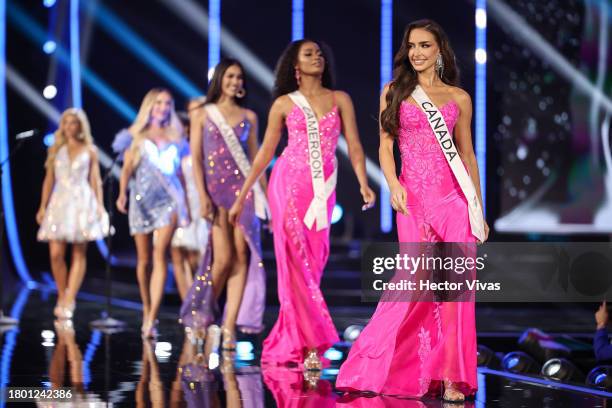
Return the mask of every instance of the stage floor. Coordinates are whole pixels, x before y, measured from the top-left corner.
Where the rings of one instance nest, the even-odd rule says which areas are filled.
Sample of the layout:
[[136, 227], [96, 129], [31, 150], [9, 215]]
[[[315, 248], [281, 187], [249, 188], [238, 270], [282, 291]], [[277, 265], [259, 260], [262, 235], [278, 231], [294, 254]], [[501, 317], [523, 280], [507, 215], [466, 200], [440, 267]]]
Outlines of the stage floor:
[[[226, 359], [221, 354], [218, 366], [212, 370], [205, 369], [176, 320], [177, 309], [173, 306], [165, 308], [160, 316], [158, 341], [143, 341], [139, 335], [140, 319], [139, 305], [134, 302], [121, 302], [112, 309], [112, 316], [128, 324], [125, 330], [112, 334], [90, 329], [89, 322], [99, 317], [105, 305], [97, 298], [84, 292], [71, 327], [54, 323], [52, 313], [55, 297], [53, 292], [37, 289], [31, 290], [15, 288], [5, 303], [5, 312], [20, 318], [19, 328], [3, 331], [0, 361], [0, 379], [4, 387], [72, 387], [76, 400], [64, 406], [79, 406], [73, 403], [81, 400], [86, 407], [107, 406], [184, 406], [207, 407], [241, 406], [245, 407], [310, 406], [318, 408], [326, 406], [351, 407], [472, 407], [603, 407], [610, 403], [611, 394], [570, 387], [549, 381], [485, 369], [478, 369], [479, 390], [474, 401], [469, 401], [462, 405], [444, 405], [438, 400], [419, 401], [386, 397], [342, 397], [334, 391], [334, 383], [338, 368], [346, 354], [348, 345], [340, 344], [328, 356], [332, 359], [331, 366], [322, 371], [321, 378], [309, 385], [300, 370], [284, 368], [262, 370], [257, 363], [262, 338], [240, 338], [236, 360]], [[332, 308], [332, 313], [339, 329], [350, 323], [365, 321], [372, 308]], [[479, 339], [491, 343], [495, 333], [479, 333]], [[270, 308], [265, 318], [269, 328], [274, 318], [275, 308]], [[511, 335], [507, 332], [498, 334], [502, 339]], [[15, 405], [10, 402], [7, 406], [29, 406], [25, 403]]]

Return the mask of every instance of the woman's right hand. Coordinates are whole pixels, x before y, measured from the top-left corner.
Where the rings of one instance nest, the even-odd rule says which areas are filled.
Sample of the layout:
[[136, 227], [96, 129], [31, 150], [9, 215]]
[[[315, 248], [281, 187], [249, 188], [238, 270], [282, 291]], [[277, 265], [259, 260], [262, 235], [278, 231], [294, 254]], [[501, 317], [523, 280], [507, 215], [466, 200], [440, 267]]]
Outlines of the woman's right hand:
[[210, 197], [206, 195], [207, 196], [204, 196], [200, 197], [200, 216], [203, 218], [212, 222], [214, 218], [214, 206]]
[[239, 219], [243, 211], [244, 205], [244, 201], [239, 198], [238, 197], [230, 209], [228, 213], [228, 220], [231, 225], [236, 226]]
[[127, 197], [125, 193], [120, 193], [116, 201], [116, 204], [118, 211], [124, 214], [127, 214], [127, 210], [126, 206], [127, 202]]
[[399, 183], [395, 184], [390, 190], [391, 195], [390, 200], [392, 208], [396, 211], [406, 216], [410, 214], [407, 209], [407, 195], [406, 191], [403, 186]]
[[46, 210], [44, 207], [40, 207], [36, 214], [36, 221], [38, 224], [38, 225], [42, 224]]

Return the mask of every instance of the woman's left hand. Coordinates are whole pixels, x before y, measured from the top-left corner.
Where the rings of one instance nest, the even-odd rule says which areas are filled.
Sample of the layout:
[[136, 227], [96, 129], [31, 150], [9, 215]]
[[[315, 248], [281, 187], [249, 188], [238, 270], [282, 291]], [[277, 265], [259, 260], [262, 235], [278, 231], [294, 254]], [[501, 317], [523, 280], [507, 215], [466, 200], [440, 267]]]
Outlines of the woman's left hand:
[[364, 210], [367, 209], [371, 208], [374, 206], [376, 199], [376, 195], [372, 189], [367, 185], [365, 186], [360, 188], [360, 192], [362, 196], [364, 203]]

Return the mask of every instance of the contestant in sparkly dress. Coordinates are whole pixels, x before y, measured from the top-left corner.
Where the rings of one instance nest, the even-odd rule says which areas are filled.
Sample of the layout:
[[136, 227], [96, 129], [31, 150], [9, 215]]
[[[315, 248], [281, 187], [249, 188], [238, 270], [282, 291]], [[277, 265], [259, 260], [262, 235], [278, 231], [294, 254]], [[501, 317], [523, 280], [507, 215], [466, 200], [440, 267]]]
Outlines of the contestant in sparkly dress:
[[[198, 192], [193, 173], [193, 161], [190, 153], [182, 158], [181, 167], [185, 182], [191, 218], [191, 223], [185, 227], [177, 227], [171, 242], [171, 254], [175, 280], [177, 289], [183, 301], [188, 290], [193, 284], [193, 275], [197, 270], [207, 243], [209, 229], [208, 222], [200, 216], [200, 208]], [[178, 112], [185, 130], [185, 134], [189, 136], [189, 123], [193, 118], [197, 110], [200, 109], [205, 97], [191, 99], [187, 105], [187, 112]]]
[[359, 183], [364, 204], [372, 206], [376, 197], [368, 185], [364, 155], [358, 134], [352, 101], [347, 93], [333, 90], [330, 62], [317, 42], [302, 39], [290, 44], [281, 57], [276, 69], [275, 100], [271, 108], [263, 144], [254, 161], [253, 168], [230, 212], [231, 222], [243, 213], [251, 187], [272, 159], [284, 126], [288, 132], [288, 145], [276, 161], [271, 175], [268, 194], [272, 216], [275, 256], [277, 267], [280, 308], [278, 319], [263, 345], [262, 362], [271, 364], [304, 363], [304, 368], [314, 370], [321, 369], [320, 355], [339, 339], [319, 286], [329, 253], [330, 220], [335, 201], [335, 181], [337, 164], [335, 153], [341, 130], [346, 138], [351, 162]]
[[[429, 20], [420, 20], [409, 25], [394, 61], [394, 79], [384, 89], [381, 98], [380, 162], [391, 191], [391, 204], [397, 212], [397, 229], [400, 243], [444, 242], [461, 243], [474, 254], [476, 240], [486, 241], [488, 229], [482, 215], [478, 168], [471, 141], [471, 121], [472, 107], [469, 95], [457, 86], [458, 74], [453, 53], [447, 37], [439, 25]], [[382, 300], [371, 320], [351, 348], [350, 353], [340, 370], [336, 383], [338, 389], [348, 391], [366, 391], [389, 395], [416, 397], [442, 394], [446, 401], [463, 401], [465, 396], [474, 394], [477, 388], [475, 314], [473, 301], [463, 302], [411, 301], [405, 299], [398, 301]], [[453, 157], [464, 170], [463, 175], [449, 164], [437, 138], [449, 134], [453, 137], [458, 155]], [[393, 157], [393, 146], [397, 141], [401, 155], [401, 173], [398, 180]], [[469, 205], [461, 183], [462, 178], [473, 186], [465, 190], [471, 201]], [[436, 135], [427, 118], [436, 118]], [[481, 213], [471, 213], [475, 206]], [[441, 128], [443, 122], [448, 130]]]
[[[58, 292], [57, 304], [53, 313], [59, 319], [71, 319], [75, 308], [75, 300], [86, 271], [86, 254], [87, 242], [102, 238], [108, 234], [108, 217], [103, 206], [102, 189], [97, 153], [85, 113], [79, 109], [67, 109], [61, 116], [59, 129], [54, 133], [54, 144], [50, 147], [45, 165], [46, 175], [43, 183], [41, 203], [35, 218], [40, 225], [37, 237], [39, 241], [49, 241], [51, 268]], [[72, 244], [71, 267], [67, 270], [65, 258], [66, 249], [68, 243]]]
[[245, 74], [241, 64], [234, 59], [223, 59], [215, 69], [204, 106], [198, 110], [191, 126], [191, 148], [195, 181], [198, 189], [202, 216], [213, 222], [211, 238], [198, 273], [181, 309], [181, 321], [188, 329], [202, 333], [215, 319], [216, 300], [227, 285], [227, 292], [225, 310], [221, 331], [223, 335], [222, 349], [235, 350], [235, 327], [244, 332], [259, 333], [263, 328], [262, 322], [265, 305], [265, 274], [262, 263], [260, 239], [260, 222], [258, 217], [265, 218], [267, 205], [263, 186], [257, 186], [246, 198], [245, 209], [235, 226], [228, 223], [228, 211], [234, 202], [250, 169], [250, 163], [257, 151], [257, 117], [255, 113], [243, 107], [246, 90]]
[[119, 133], [112, 147], [117, 151], [124, 150], [124, 161], [120, 179], [119, 195], [116, 204], [120, 212], [128, 213], [128, 205], [127, 192], [129, 183], [129, 221], [130, 233], [134, 236], [137, 252], [137, 276], [143, 308], [143, 316], [142, 335], [148, 338], [156, 336], [156, 319], [160, 306], [167, 274], [167, 265], [166, 254], [175, 230], [177, 226], [187, 226], [189, 222], [189, 214], [186, 195], [181, 170], [181, 159], [188, 151], [181, 124], [174, 110], [174, 102], [168, 90], [156, 88], [148, 92], [144, 98], [136, 119], [130, 128]]

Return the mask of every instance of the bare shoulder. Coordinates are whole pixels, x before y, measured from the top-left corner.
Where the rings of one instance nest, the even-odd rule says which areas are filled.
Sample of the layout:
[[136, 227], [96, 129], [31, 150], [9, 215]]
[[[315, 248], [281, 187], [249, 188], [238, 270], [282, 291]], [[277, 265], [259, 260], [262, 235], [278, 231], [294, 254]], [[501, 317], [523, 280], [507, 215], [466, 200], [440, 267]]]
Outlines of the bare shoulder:
[[93, 159], [97, 159], [98, 155], [98, 149], [96, 145], [92, 144], [88, 147], [88, 149], [89, 153]]
[[285, 116], [289, 114], [294, 105], [293, 101], [291, 99], [288, 95], [281, 95], [274, 100], [270, 109], [270, 114], [279, 114]]
[[381, 92], [381, 96], [386, 96], [393, 82], [394, 81], [388, 81], [384, 86], [382, 91]]
[[471, 105], [471, 98], [468, 92], [467, 92], [461, 88], [452, 86], [454, 87], [450, 87], [450, 93], [452, 97], [452, 99], [460, 105], [460, 106]]
[[203, 105], [193, 110], [193, 121], [195, 122], [199, 122], [203, 123], [207, 117], [207, 112]]
[[350, 96], [347, 92], [340, 90], [336, 90], [332, 91], [337, 105], [341, 106], [340, 107], [344, 106], [348, 106], [352, 105], [352, 100]]
[[256, 113], [253, 111], [249, 109], [245, 109], [245, 115], [247, 119], [247, 120], [253, 124], [257, 123], [258, 118]]

